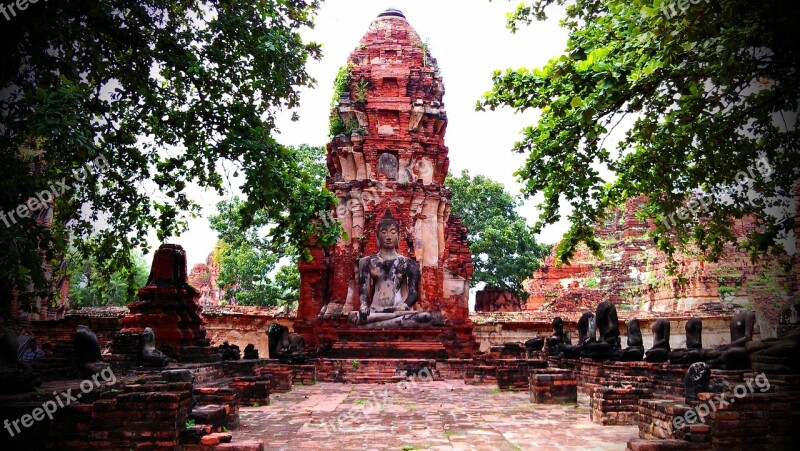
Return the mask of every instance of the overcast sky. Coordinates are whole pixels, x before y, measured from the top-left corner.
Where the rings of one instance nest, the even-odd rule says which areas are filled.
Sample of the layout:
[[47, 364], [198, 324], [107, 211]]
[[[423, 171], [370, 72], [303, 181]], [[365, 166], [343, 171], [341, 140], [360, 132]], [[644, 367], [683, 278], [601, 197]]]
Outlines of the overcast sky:
[[[277, 139], [284, 144], [326, 145], [327, 141], [329, 109], [334, 77], [378, 14], [389, 7], [400, 9], [423, 40], [428, 38], [432, 54], [438, 60], [446, 91], [444, 99], [449, 121], [445, 142], [449, 146], [450, 168], [455, 174], [466, 168], [473, 174], [481, 174], [503, 183], [512, 194], [519, 194], [520, 187], [513, 174], [524, 162], [525, 156], [512, 153], [511, 149], [524, 126], [535, 123], [538, 116], [534, 111], [515, 115], [512, 110], [475, 112], [475, 103], [491, 86], [491, 74], [496, 69], [543, 66], [549, 59], [562, 53], [566, 44], [566, 32], [558, 26], [560, 15], [554, 14], [547, 22], [535, 23], [513, 35], [506, 27], [506, 13], [512, 10], [518, 2], [478, 0], [325, 0], [318, 14], [315, 28], [301, 32], [305, 39], [320, 42], [323, 47], [323, 60], [309, 62], [308, 71], [317, 81], [316, 89], [303, 89], [300, 108], [295, 109], [301, 120], [292, 122], [288, 113], [279, 121], [280, 134]], [[187, 250], [189, 266], [205, 261], [216, 240], [216, 234], [209, 229], [206, 217], [189, 220], [189, 231], [169, 241], [181, 245]], [[214, 206], [220, 198], [213, 193], [196, 190], [194, 198], [204, 207], [204, 217], [215, 212]], [[539, 238], [542, 242], [553, 243], [560, 239], [567, 226], [563, 223], [546, 228]], [[533, 224], [538, 215], [533, 206], [536, 202], [530, 201], [519, 212]], [[159, 245], [153, 233], [151, 241], [154, 249]]]

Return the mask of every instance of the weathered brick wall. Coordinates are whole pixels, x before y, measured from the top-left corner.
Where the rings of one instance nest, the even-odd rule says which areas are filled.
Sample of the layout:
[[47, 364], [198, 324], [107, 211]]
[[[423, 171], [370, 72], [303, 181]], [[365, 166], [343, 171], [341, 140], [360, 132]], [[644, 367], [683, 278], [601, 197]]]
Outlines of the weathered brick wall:
[[626, 425], [637, 424], [637, 417], [639, 410], [639, 400], [652, 397], [652, 390], [647, 389], [635, 388], [610, 387], [602, 386], [591, 389], [589, 394], [590, 398], [590, 418], [593, 422], [604, 425]]
[[[762, 393], [754, 392], [739, 398], [727, 393], [724, 397], [730, 403], [721, 406], [709, 414], [708, 424], [711, 430], [712, 446], [714, 450], [732, 449], [734, 447], [741, 449], [798, 449], [800, 442], [800, 399], [788, 396], [784, 393]], [[700, 401], [706, 401], [719, 395], [713, 394], [701, 394]]]
[[[727, 247], [719, 262], [705, 262], [692, 255], [679, 253], [676, 257], [679, 275], [686, 280], [681, 284], [677, 275], [667, 274], [667, 256], [654, 247], [652, 240], [646, 234], [653, 224], [637, 219], [635, 214], [646, 198], [640, 197], [628, 201], [624, 207], [611, 213], [605, 223], [598, 226], [595, 233], [604, 247], [602, 257], [596, 257], [584, 247], [579, 248], [568, 266], [557, 262], [555, 249], [533, 275], [527, 286], [530, 295], [526, 309], [560, 312], [579, 312], [585, 309], [593, 310], [600, 301], [607, 299], [616, 304], [621, 312], [633, 310], [679, 314], [689, 317], [709, 309], [720, 310], [730, 302], [746, 305], [755, 302], [762, 328], [777, 322], [777, 312], [753, 298], [766, 287], [772, 293], [791, 293], [791, 279], [798, 277], [782, 270], [779, 261], [788, 257], [777, 258], [766, 255], [757, 263], [751, 262], [747, 254], [731, 246]], [[734, 221], [734, 235], [745, 236], [756, 227], [754, 222], [748, 218]], [[775, 303], [774, 294], [771, 303]]]
[[552, 404], [573, 403], [577, 403], [577, 383], [574, 374], [570, 371], [552, 369], [543, 373], [532, 373], [530, 376], [530, 396], [531, 402], [536, 403]]
[[[580, 390], [588, 394], [593, 388], [615, 386], [622, 384], [641, 389], [652, 390], [654, 396], [663, 396], [682, 399], [684, 395], [684, 377], [690, 365], [676, 365], [668, 363], [628, 362], [601, 362], [586, 358], [572, 359], [548, 357], [549, 367], [566, 369], [573, 372], [578, 383]], [[744, 381], [749, 370], [726, 371], [720, 370], [712, 370], [711, 383], [725, 383], [735, 384]]]
[[254, 344], [259, 353], [260, 357], [265, 358], [269, 357], [268, 339], [266, 332], [270, 324], [277, 323], [286, 326], [292, 331], [292, 325], [295, 317], [284, 309], [246, 306], [226, 306], [222, 307], [206, 307], [203, 312], [207, 334], [213, 346], [217, 346], [227, 341], [231, 344], [237, 344], [242, 352], [248, 343]]
[[[270, 324], [277, 323], [288, 327], [291, 332], [294, 319], [293, 312], [280, 308], [275, 308], [248, 306], [226, 306], [224, 307], [206, 307], [203, 312], [204, 324], [212, 346], [218, 346], [225, 341], [239, 346], [242, 351], [248, 343], [253, 343], [259, 351], [261, 357], [268, 357], [268, 341], [266, 330]], [[121, 319], [128, 311], [124, 308], [88, 308], [69, 312], [65, 319], [52, 321], [36, 321], [17, 323], [17, 332], [37, 338], [40, 344], [49, 343], [54, 344], [70, 340], [78, 324], [85, 325], [95, 332], [102, 349], [110, 348], [114, 336], [121, 328]], [[160, 344], [156, 336], [156, 344]]]
[[[12, 438], [5, 430], [0, 436], [0, 449], [66, 449], [70, 450], [105, 449], [113, 450], [126, 449], [180, 449], [180, 432], [188, 418], [191, 407], [192, 383], [150, 383], [140, 385], [128, 385], [120, 392], [105, 390], [94, 390], [91, 399], [85, 394], [79, 400], [56, 410], [51, 420], [47, 417], [33, 422]], [[0, 418], [16, 419], [32, 413], [34, 409], [42, 406], [46, 399], [16, 401], [12, 399], [4, 399], [0, 404]], [[72, 390], [73, 397], [77, 390]]]
[[115, 307], [117, 308], [91, 308], [69, 312], [63, 320], [34, 321], [19, 323], [16, 328], [18, 333], [22, 335], [29, 335], [36, 338], [40, 346], [45, 343], [49, 343], [55, 346], [58, 343], [72, 340], [73, 335], [78, 325], [84, 325], [88, 327], [96, 334], [102, 349], [109, 348], [114, 334], [120, 330], [121, 319], [127, 312], [126, 308]]
[[484, 289], [476, 292], [475, 307], [475, 312], [506, 312], [519, 311], [523, 309], [522, 304], [508, 291], [497, 289]]

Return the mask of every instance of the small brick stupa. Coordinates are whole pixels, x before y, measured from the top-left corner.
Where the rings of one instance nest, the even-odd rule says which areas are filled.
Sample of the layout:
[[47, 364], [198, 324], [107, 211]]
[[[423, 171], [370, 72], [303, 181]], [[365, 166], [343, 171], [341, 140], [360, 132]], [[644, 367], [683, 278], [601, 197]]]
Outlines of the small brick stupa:
[[181, 246], [172, 244], [162, 244], [155, 254], [147, 284], [138, 291], [138, 301], [129, 305], [130, 313], [123, 318], [121, 333], [140, 333], [147, 327], [152, 328], [156, 338], [156, 345], [160, 348], [166, 348], [178, 353], [184, 348], [195, 346], [201, 335], [200, 330], [203, 323], [200, 307], [198, 303], [199, 292], [187, 283], [187, 269], [186, 254]]
[[[328, 145], [327, 163], [330, 173], [326, 187], [340, 199], [333, 211], [321, 213], [321, 221], [338, 220], [347, 235], [328, 250], [311, 246], [313, 261], [300, 263], [301, 282], [300, 299], [295, 331], [303, 335], [309, 351], [332, 357], [415, 357], [423, 358], [469, 356], [475, 347], [473, 325], [468, 316], [468, 291], [473, 269], [466, 239], [466, 230], [455, 216], [451, 215], [451, 193], [443, 185], [449, 167], [448, 150], [443, 141], [448, 121], [443, 102], [444, 88], [436, 61], [400, 11], [389, 9], [377, 16], [340, 74], [346, 81], [332, 112], [332, 130], [336, 135]], [[437, 319], [432, 327], [415, 330], [368, 330], [347, 320], [359, 311], [358, 259], [378, 252], [380, 248], [375, 232], [379, 222], [388, 213], [399, 223], [400, 241], [396, 252], [415, 261], [421, 270], [418, 299], [413, 309], [420, 312], [429, 312]]]

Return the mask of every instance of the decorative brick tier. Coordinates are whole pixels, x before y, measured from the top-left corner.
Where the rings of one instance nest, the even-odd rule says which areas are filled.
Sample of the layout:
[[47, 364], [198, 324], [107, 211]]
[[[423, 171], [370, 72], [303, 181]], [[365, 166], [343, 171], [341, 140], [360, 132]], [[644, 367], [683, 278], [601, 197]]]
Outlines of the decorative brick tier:
[[530, 387], [531, 402], [536, 403], [550, 404], [571, 403], [577, 403], [577, 383], [575, 377], [571, 371], [559, 371], [555, 370], [546, 374], [531, 374]]
[[392, 358], [406, 358], [429, 359], [446, 358], [448, 353], [440, 339], [441, 331], [435, 330], [356, 330], [338, 331], [336, 339], [331, 350], [326, 356], [330, 358], [375, 358], [379, 359]]
[[590, 417], [593, 422], [604, 425], [632, 425], [637, 424], [637, 419], [639, 408], [639, 400], [652, 397], [652, 391], [647, 389], [628, 388], [616, 387], [597, 387], [590, 390]]

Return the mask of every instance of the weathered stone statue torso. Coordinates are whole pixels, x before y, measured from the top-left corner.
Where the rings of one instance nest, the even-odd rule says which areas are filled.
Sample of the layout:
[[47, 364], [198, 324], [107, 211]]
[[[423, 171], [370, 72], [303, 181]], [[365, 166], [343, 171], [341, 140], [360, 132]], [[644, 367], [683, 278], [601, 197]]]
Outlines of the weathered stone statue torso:
[[420, 270], [418, 264], [413, 260], [397, 253], [400, 235], [399, 224], [388, 214], [380, 221], [376, 233], [381, 249], [377, 254], [361, 258], [359, 262], [359, 300], [360, 306], [357, 317], [352, 314], [351, 319], [354, 323], [364, 325], [369, 328], [415, 328], [429, 325], [433, 319], [428, 312], [415, 312], [412, 308], [418, 297], [418, 286], [420, 278]]

